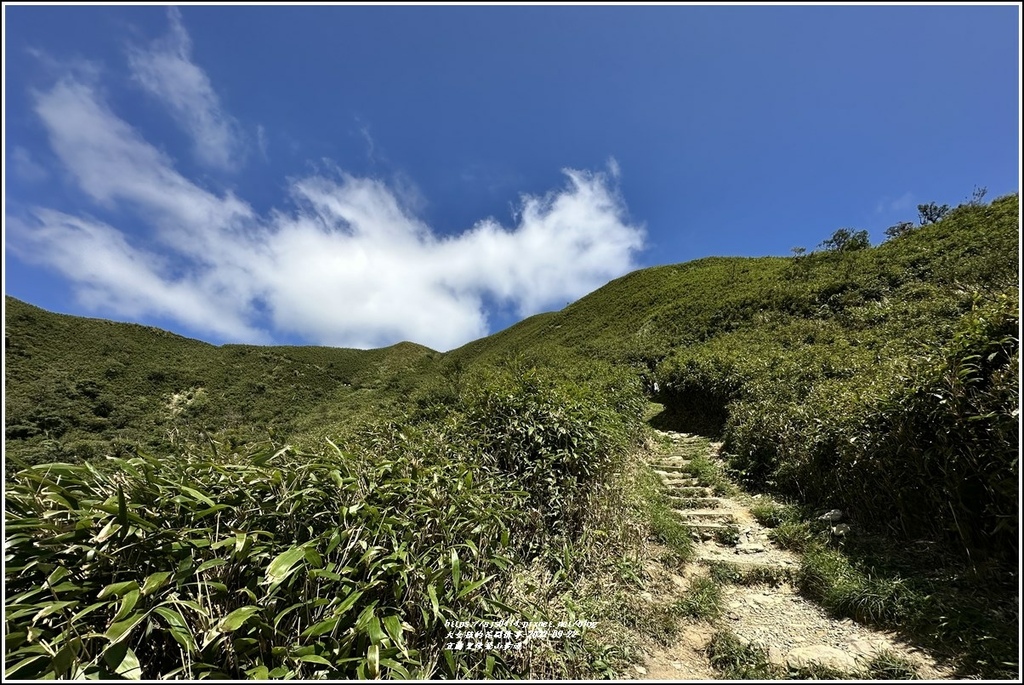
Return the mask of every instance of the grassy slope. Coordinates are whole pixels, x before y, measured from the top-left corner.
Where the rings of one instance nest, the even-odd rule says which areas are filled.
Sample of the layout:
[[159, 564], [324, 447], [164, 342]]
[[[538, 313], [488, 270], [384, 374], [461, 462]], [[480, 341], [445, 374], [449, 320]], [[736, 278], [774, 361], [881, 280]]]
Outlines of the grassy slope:
[[809, 319], [824, 318], [837, 312], [903, 292], [923, 301], [972, 283], [992, 288], [1017, 287], [1016, 258], [1018, 247], [1018, 199], [1012, 195], [985, 206], [960, 208], [941, 221], [874, 248], [850, 253], [817, 252], [801, 258], [733, 258], [711, 257], [680, 264], [642, 269], [615, 280], [560, 311], [534, 316], [505, 330], [449, 353], [453, 358], [496, 358], [511, 351], [534, 351], [556, 348], [621, 360], [658, 362], [674, 349], [700, 343], [742, 328], [757, 329], [787, 316]]
[[[542, 314], [443, 356], [408, 343], [370, 352], [304, 347], [211, 346], [149, 328], [51, 314], [12, 299], [7, 299], [7, 451], [13, 455], [57, 456], [40, 431], [49, 431], [78, 456], [84, 456], [90, 440], [121, 438], [163, 448], [168, 429], [229, 429], [244, 441], [270, 426], [286, 437], [311, 440], [370, 418], [400, 417], [400, 404], [455, 378], [458, 365], [485, 368], [517, 352], [541, 360], [569, 375], [593, 358], [629, 364], [664, 388], [663, 398], [676, 408], [722, 404], [729, 446], [739, 449], [749, 471], [788, 478], [797, 489], [808, 487], [807, 474], [823, 471], [803, 457], [830, 458], [841, 450], [845, 430], [872, 429], [862, 437], [890, 450], [873, 426], [882, 420], [921, 439], [943, 431], [943, 415], [926, 403], [938, 381], [907, 397], [885, 395], [886, 387], [912, 381], [915, 364], [942, 371], [949, 348], [968, 353], [1000, 336], [1017, 317], [1019, 205], [1015, 195], [984, 206], [960, 207], [941, 221], [869, 250], [817, 253], [798, 258], [710, 258], [638, 271], [610, 283], [559, 312]], [[926, 578], [917, 567], [896, 569], [887, 546], [882, 552], [849, 550], [815, 586], [829, 596], [855, 585], [850, 579], [864, 577], [870, 596], [858, 591], [827, 605], [847, 614], [868, 599], [880, 605], [885, 623], [898, 628], [944, 621], [932, 639], [945, 646], [978, 635], [966, 653], [965, 669], [988, 672], [1013, 658], [1013, 638], [991, 628], [993, 623], [1012, 627], [1007, 601], [983, 582], [937, 560]], [[447, 434], [439, 427], [438, 463], [455, 465], [480, 434]], [[484, 404], [470, 422], [475, 430], [494, 430], [497, 419], [521, 415], [518, 404], [503, 414]], [[1016, 444], [994, 429], [976, 451], [989, 457], [993, 443], [1016, 464]], [[204, 387], [194, 404], [173, 416], [166, 405], [172, 394]], [[1000, 368], [1017, 365], [1015, 342], [988, 347]], [[1009, 395], [971, 397], [964, 408], [1017, 406]], [[402, 432], [379, 445], [381, 458], [406, 448], [421, 458]], [[994, 374], [974, 385], [1004, 389], [1019, 386], [1019, 381]], [[849, 470], [851, 482], [882, 493], [865, 474]], [[867, 407], [869, 422], [847, 425], [847, 418]], [[931, 449], [901, 460], [909, 465], [940, 451]], [[965, 322], [974, 326], [969, 337], [955, 337]], [[953, 428], [989, 425], [981, 422], [954, 421]], [[963, 607], [964, 596], [977, 606], [976, 616]], [[828, 492], [831, 482], [809, 484]], [[520, 397], [503, 390], [492, 398]]]
[[[57, 454], [87, 456], [91, 451], [109, 449], [109, 442], [117, 439], [156, 447], [165, 445], [167, 431], [184, 424], [197, 429], [234, 429], [242, 439], [271, 430], [286, 436], [332, 406], [357, 398], [360, 406], [367, 406], [411, 374], [430, 366], [438, 354], [412, 342], [370, 351], [322, 347], [262, 347], [247, 345], [214, 346], [150, 327], [56, 314], [6, 297], [6, 447], [10, 456], [36, 458]], [[172, 394], [203, 388], [198, 401], [174, 417], [167, 406]]]
[[745, 302], [771, 289], [791, 260], [783, 258], [730, 258], [712, 257], [676, 265], [654, 267], [634, 272], [613, 281], [560, 311], [537, 315], [494, 335], [470, 343], [448, 355], [470, 359], [496, 358], [511, 351], [526, 352], [549, 348], [560, 348], [581, 354], [621, 360], [663, 356], [671, 347], [704, 339], [722, 318]]
[[632, 364], [652, 379], [668, 380], [690, 356], [731, 349], [735, 355], [756, 359], [768, 348], [801, 346], [824, 357], [908, 356], [915, 343], [947, 340], [965, 307], [958, 295], [966, 286], [997, 290], [1017, 287], [1017, 198], [1008, 197], [987, 206], [959, 208], [944, 220], [874, 248], [850, 253], [818, 252], [799, 258], [709, 258], [640, 270], [613, 281], [562, 310], [533, 316], [507, 329], [441, 356], [411, 342], [369, 351], [316, 347], [211, 346], [151, 328], [52, 314], [7, 297], [7, 444], [14, 455], [38, 448], [45, 432], [68, 443], [93, 437], [159, 440], [166, 431], [166, 404], [171, 394], [203, 386], [210, 401], [201, 416], [208, 428], [266, 426], [313, 435], [343, 423], [353, 414], [380, 408], [407, 397], [421, 380], [432, 377], [437, 360], [485, 365], [518, 353], [540, 358], [591, 357]]
[[[1016, 332], [1019, 303], [1019, 202], [1015, 195], [984, 205], [961, 205], [937, 223], [925, 225], [872, 249], [816, 252], [799, 258], [710, 258], [635, 272], [612, 282], [561, 311], [540, 316], [450, 353], [454, 358], [493, 360], [516, 350], [558, 361], [570, 356], [599, 357], [631, 364], [661, 387], [672, 425], [723, 432], [728, 450], [738, 455], [737, 465], [754, 481], [775, 483], [790, 495], [825, 506], [837, 488], [847, 490], [850, 508], [885, 495], [906, 496], [892, 483], [881, 491], [863, 470], [867, 461], [842, 443], [856, 434], [861, 445], [874, 444], [909, 479], [964, 476], [1001, 480], [1004, 476], [986, 472], [990, 464], [973, 464], [974, 473], [961, 472], [956, 443], [972, 445], [990, 456], [996, 448], [1012, 464], [1014, 446], [1006, 447], [1010, 402], [989, 398], [999, 416], [985, 423], [939, 417], [943, 407], [928, 409], [918, 396], [949, 391], [956, 394], [946, 403], [982, 401], [970, 393], [1012, 392], [1017, 339], [997, 340]], [[1000, 369], [989, 387], [986, 373], [957, 388], [940, 388], [942, 380], [983, 352]], [[909, 503], [886, 521], [895, 529], [924, 534], [926, 526], [910, 525]], [[930, 447], [934, 435], [909, 436], [915, 430], [951, 432], [947, 444]], [[954, 462], [924, 466], [940, 449]], [[884, 420], [892, 428], [888, 434], [877, 433], [870, 423]], [[864, 493], [849, 487], [851, 478], [869, 488]], [[900, 386], [908, 390], [905, 395], [889, 392]], [[814, 478], [814, 472], [829, 471], [829, 477]]]

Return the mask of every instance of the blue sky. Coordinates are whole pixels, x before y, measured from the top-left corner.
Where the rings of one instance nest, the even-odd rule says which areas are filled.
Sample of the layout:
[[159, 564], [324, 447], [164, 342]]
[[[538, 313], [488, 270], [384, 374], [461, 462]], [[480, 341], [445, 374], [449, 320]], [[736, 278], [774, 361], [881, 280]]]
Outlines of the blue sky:
[[919, 202], [958, 204], [980, 185], [993, 198], [1019, 190], [1019, 6], [623, 6], [557, 7], [5, 6], [5, 292], [49, 310], [151, 324], [207, 341], [377, 346], [410, 339], [445, 351], [532, 314], [557, 309], [632, 269], [717, 255], [787, 255], [794, 246], [813, 248], [839, 227], [867, 229], [877, 244], [890, 224], [916, 219]]

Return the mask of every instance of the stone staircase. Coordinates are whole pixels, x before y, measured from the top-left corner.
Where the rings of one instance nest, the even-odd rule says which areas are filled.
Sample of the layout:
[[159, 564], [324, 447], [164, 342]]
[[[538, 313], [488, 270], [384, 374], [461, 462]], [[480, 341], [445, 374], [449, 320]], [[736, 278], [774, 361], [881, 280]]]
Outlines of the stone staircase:
[[[775, 546], [766, 528], [756, 521], [748, 508], [757, 500], [717, 481], [717, 487], [702, 481], [690, 465], [697, 455], [716, 459], [722, 444], [707, 441], [696, 436], [663, 431], [673, 444], [648, 462], [661, 481], [671, 506], [696, 543], [696, 560], [699, 565], [689, 577], [706, 574], [714, 567], [760, 579], [775, 579], [769, 587], [758, 581], [751, 584], [724, 585], [725, 613], [720, 625], [734, 633], [741, 641], [765, 647], [770, 661], [781, 665], [814, 662], [851, 674], [864, 666], [873, 655], [886, 650], [907, 657], [919, 668], [919, 675], [931, 679], [947, 677], [930, 658], [900, 643], [895, 636], [828, 616], [823, 609], [798, 594], [791, 582], [800, 565], [800, 556]], [[670, 668], [656, 669], [647, 677], [675, 679], [684, 674], [682, 662], [693, 663], [693, 655], [678, 645], [652, 656], [651, 664], [668, 663]]]
[[768, 539], [767, 531], [755, 521], [746, 508], [732, 498], [715, 494], [714, 488], [703, 482], [691, 473], [690, 464], [694, 456], [707, 454], [713, 458], [717, 456], [721, 444], [712, 442], [708, 451], [708, 443], [695, 436], [666, 432], [674, 444], [667, 453], [653, 458], [649, 463], [652, 469], [660, 478], [673, 510], [690, 531], [692, 537], [698, 544], [698, 560], [703, 563], [738, 563], [746, 569], [759, 566], [784, 574], [798, 567], [798, 560], [795, 555], [773, 547]]

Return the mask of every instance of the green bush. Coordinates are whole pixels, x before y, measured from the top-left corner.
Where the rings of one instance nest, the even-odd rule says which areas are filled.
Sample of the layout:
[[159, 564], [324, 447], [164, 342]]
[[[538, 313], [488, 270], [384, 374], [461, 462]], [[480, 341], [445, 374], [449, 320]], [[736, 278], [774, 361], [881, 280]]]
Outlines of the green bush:
[[963, 319], [951, 342], [869, 406], [857, 435], [856, 448], [845, 450], [838, 465], [839, 477], [855, 486], [849, 489], [849, 505], [857, 505], [861, 513], [894, 517], [904, 535], [952, 541], [973, 558], [1017, 559], [1019, 520], [1019, 304], [1015, 296], [1001, 295], [988, 302], [981, 302]]
[[295, 454], [287, 449], [214, 462], [198, 455], [158, 458], [142, 456], [83, 465], [46, 464], [20, 472], [6, 490], [6, 674], [16, 678], [197, 678], [370, 677], [381, 674], [404, 678], [475, 673], [476, 664], [463, 652], [441, 658], [446, 619], [489, 619], [510, 615], [496, 593], [510, 560], [502, 551], [511, 548], [510, 531], [523, 499], [483, 466], [466, 462], [420, 465], [400, 454], [371, 463], [338, 453]]
[[960, 206], [940, 220], [877, 247], [850, 252], [832, 251], [800, 257], [803, 277], [775, 286], [778, 293], [793, 292], [788, 301], [814, 301], [816, 307], [797, 316], [765, 307], [750, 323], [672, 352], [657, 369], [665, 400], [691, 413], [690, 405], [704, 405], [704, 415], [726, 416], [721, 430], [730, 467], [751, 487], [770, 490], [814, 508], [841, 508], [857, 527], [902, 539], [934, 539], [974, 560], [1009, 561], [1018, 554], [1019, 323], [1016, 196], [987, 205]]
[[755, 519], [762, 525], [771, 528], [775, 528], [786, 523], [792, 523], [799, 520], [799, 513], [795, 507], [791, 505], [784, 505], [769, 501], [763, 501], [751, 506], [750, 510]]
[[579, 536], [587, 511], [587, 498], [593, 487], [606, 480], [628, 448], [638, 439], [643, 406], [638, 386], [633, 384], [633, 401], [625, 395], [617, 399], [627, 403], [626, 411], [615, 410], [601, 388], [554, 379], [534, 368], [516, 373], [498, 375], [488, 384], [470, 394], [465, 411], [465, 431], [472, 439], [484, 462], [509, 475], [529, 496], [525, 515], [538, 517], [538, 531], [574, 539]]

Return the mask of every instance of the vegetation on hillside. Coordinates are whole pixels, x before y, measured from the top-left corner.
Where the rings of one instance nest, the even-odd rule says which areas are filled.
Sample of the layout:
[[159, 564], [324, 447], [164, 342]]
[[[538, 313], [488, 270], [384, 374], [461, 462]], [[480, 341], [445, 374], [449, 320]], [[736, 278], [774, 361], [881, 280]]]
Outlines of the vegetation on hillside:
[[455, 621], [531, 620], [548, 608], [510, 594], [516, 574], [535, 563], [566, 581], [578, 571], [613, 473], [638, 437], [643, 401], [637, 383], [610, 375], [607, 384], [569, 384], [528, 367], [493, 374], [442, 408], [433, 403], [403, 416], [368, 426], [345, 449], [333, 443], [315, 454], [267, 445], [258, 451], [214, 452], [197, 445], [169, 455], [140, 454], [81, 464], [42, 463], [20, 472], [5, 493], [8, 677], [62, 677], [227, 678], [496, 676], [522, 672], [531, 652], [441, 650], [453, 640]]
[[322, 424], [344, 410], [347, 417], [380, 409], [434, 365], [440, 354], [410, 342], [370, 351], [339, 348], [235, 345], [217, 347], [150, 327], [54, 314], [6, 296], [5, 351], [7, 365], [5, 407], [6, 456], [10, 464], [81, 460], [108, 454], [126, 455], [139, 448], [156, 452], [170, 450], [173, 442], [192, 442], [212, 437], [232, 446], [270, 437], [280, 442], [307, 427]]
[[579, 354], [631, 366], [667, 407], [654, 422], [721, 435], [735, 470], [748, 481], [814, 506], [845, 508], [864, 526], [897, 536], [936, 539], [974, 557], [1016, 558], [1019, 367], [1019, 202], [1014, 194], [983, 205], [975, 199], [954, 209], [922, 204], [920, 225], [907, 224], [884, 244], [871, 249], [857, 232], [841, 228], [816, 251], [789, 258], [710, 258], [635, 272], [612, 282], [559, 312], [537, 316], [445, 356], [483, 364], [518, 350], [554, 359]]
[[[808, 551], [800, 587], [838, 613], [910, 632], [957, 661], [963, 674], [1005, 675], [1017, 656], [1004, 627], [1015, 622], [1019, 520], [1019, 203], [1014, 195], [987, 204], [921, 205], [919, 222], [894, 225], [883, 244], [870, 248], [865, 232], [841, 228], [810, 253], [799, 248], [793, 257], [712, 258], [629, 273], [558, 312], [543, 314], [443, 355], [407, 342], [383, 350], [209, 345], [150, 328], [52, 314], [6, 298], [6, 674], [15, 677], [449, 677], [610, 675], [616, 637], [594, 630], [577, 639], [543, 638], [525, 652], [448, 650], [446, 621], [496, 619], [573, 620], [627, 615], [636, 603], [604, 590], [580, 597], [586, 574], [611, 573], [626, 587], [636, 577], [634, 552], [648, 535], [685, 560], [688, 539], [628, 456], [643, 442], [644, 390], [665, 406], [651, 423], [720, 437], [734, 476], [793, 505], [761, 512], [778, 523], [779, 538]], [[847, 545], [822, 535], [805, 519], [831, 508], [843, 508], [854, 532]], [[927, 550], [916, 563], [899, 549]]]
[[749, 322], [672, 352], [659, 364], [658, 375], [671, 402], [682, 408], [698, 403], [720, 410], [725, 446], [735, 468], [748, 480], [812, 505], [846, 510], [860, 526], [907, 539], [925, 538], [946, 544], [975, 559], [1016, 559], [1019, 377], [1017, 227], [1018, 201], [1012, 196], [987, 206], [961, 206], [936, 223], [923, 226], [871, 250], [825, 251], [793, 260], [789, 279], [777, 289], [787, 307], [761, 310]]

